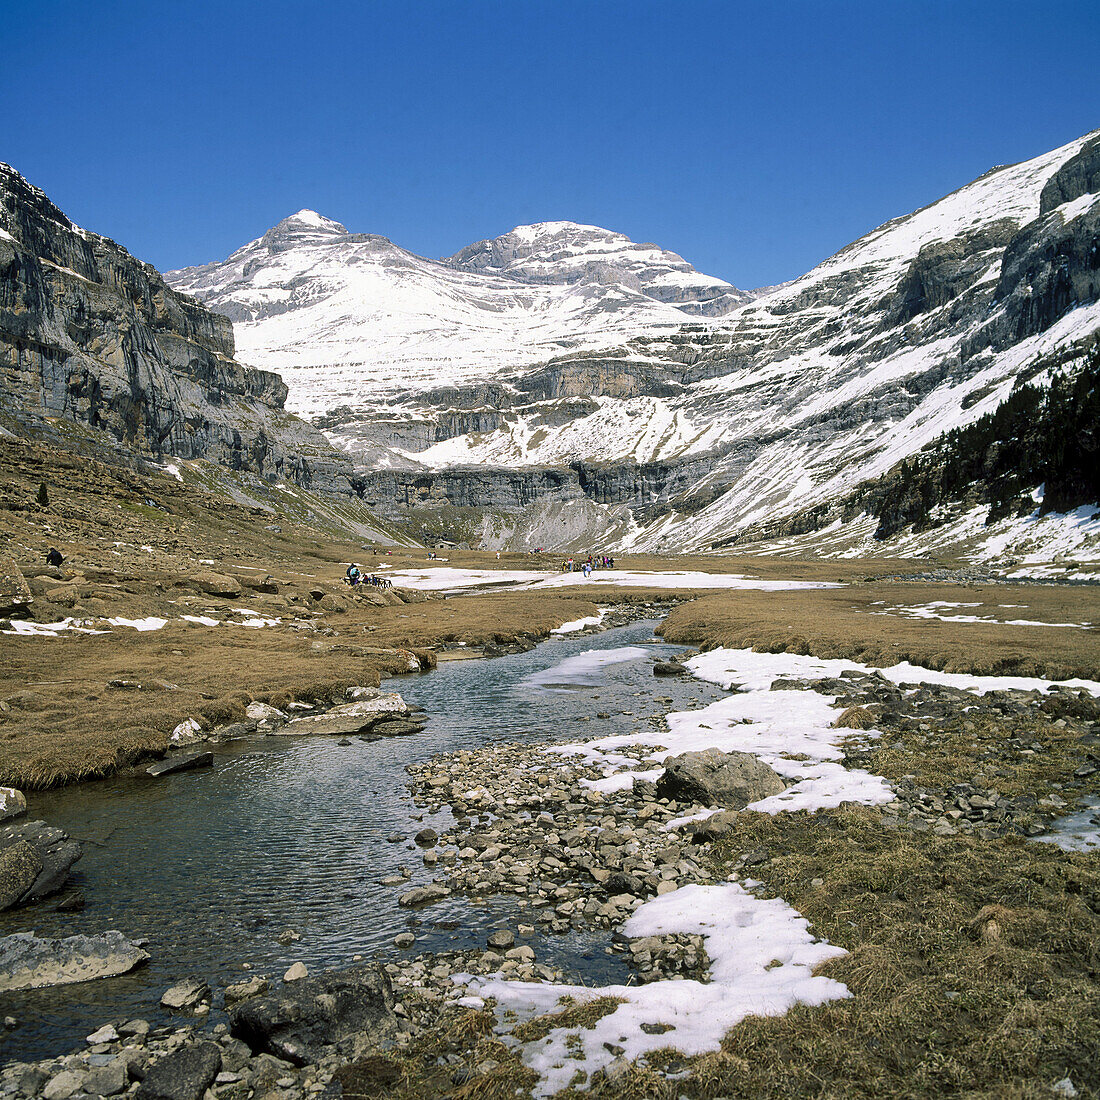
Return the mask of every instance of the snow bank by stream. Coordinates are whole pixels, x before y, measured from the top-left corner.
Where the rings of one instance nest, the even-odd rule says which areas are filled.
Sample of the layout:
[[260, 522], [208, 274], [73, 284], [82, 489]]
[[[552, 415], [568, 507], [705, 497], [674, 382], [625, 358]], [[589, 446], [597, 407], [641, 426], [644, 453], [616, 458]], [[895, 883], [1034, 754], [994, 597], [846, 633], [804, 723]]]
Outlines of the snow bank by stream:
[[[711, 981], [665, 980], [640, 986], [620, 985], [597, 988], [462, 977], [478, 996], [495, 998], [501, 1010], [525, 1018], [559, 1010], [562, 997], [581, 1003], [605, 996], [622, 998], [624, 1002], [590, 1028], [559, 1028], [523, 1048], [523, 1061], [541, 1075], [534, 1094], [549, 1097], [567, 1086], [578, 1070], [589, 1076], [620, 1058], [631, 1061], [668, 1046], [690, 1056], [717, 1050], [727, 1030], [749, 1015], [782, 1015], [796, 1004], [817, 1005], [851, 996], [845, 985], [812, 972], [825, 961], [845, 954], [844, 950], [814, 938], [802, 916], [780, 899], [758, 899], [736, 881], [712, 886], [690, 885], [643, 903], [622, 927], [625, 934], [634, 937], [679, 933], [702, 934], [711, 963]], [[652, 1035], [642, 1025], [664, 1025], [668, 1030]], [[607, 1048], [623, 1048], [620, 1056]]]

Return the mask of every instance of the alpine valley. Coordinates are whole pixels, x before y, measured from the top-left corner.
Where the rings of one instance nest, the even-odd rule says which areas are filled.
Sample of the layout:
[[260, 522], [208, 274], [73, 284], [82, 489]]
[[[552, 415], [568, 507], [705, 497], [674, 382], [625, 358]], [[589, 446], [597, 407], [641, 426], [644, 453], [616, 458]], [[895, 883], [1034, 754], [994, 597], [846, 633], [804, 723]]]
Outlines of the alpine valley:
[[[1100, 130], [1032, 160], [998, 167], [935, 203], [882, 225], [790, 283], [749, 292], [697, 271], [678, 255], [601, 228], [558, 221], [520, 227], [436, 261], [410, 253], [380, 235], [357, 233], [308, 209], [297, 212], [225, 260], [160, 275], [112, 242], [78, 228], [12, 169], [0, 167], [0, 348], [5, 356], [4, 423], [58, 438], [64, 423], [161, 463], [204, 460], [251, 478], [253, 499], [286, 484], [318, 494], [357, 533], [420, 543], [443, 539], [486, 549], [737, 550], [859, 556], [872, 552], [961, 554], [977, 561], [1039, 562], [1097, 557], [1095, 432], [1086, 425], [1064, 487], [1040, 460], [1024, 464], [993, 499], [982, 462], [1026, 446], [980, 427], [1023, 387], [1041, 405], [1052, 383], [1088, 397], [1100, 320]], [[980, 445], [983, 456], [965, 455], [972, 478], [944, 477], [943, 464]]]

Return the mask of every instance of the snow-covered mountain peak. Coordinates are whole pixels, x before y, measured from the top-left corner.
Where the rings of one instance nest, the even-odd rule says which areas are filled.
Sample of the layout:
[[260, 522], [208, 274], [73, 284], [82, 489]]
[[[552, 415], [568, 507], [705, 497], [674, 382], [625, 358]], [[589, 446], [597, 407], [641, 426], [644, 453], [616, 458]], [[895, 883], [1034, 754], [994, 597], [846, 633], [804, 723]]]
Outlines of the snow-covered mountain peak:
[[303, 244], [328, 242], [337, 239], [348, 237], [349, 233], [345, 226], [310, 209], [303, 209], [282, 220], [264, 234], [259, 243], [272, 250], [277, 251]]
[[493, 273], [528, 283], [573, 284], [577, 283], [620, 284], [658, 301], [673, 304], [689, 315], [719, 316], [752, 299], [751, 295], [718, 278], [700, 273], [678, 254], [649, 243], [636, 243], [624, 234], [597, 226], [567, 221], [550, 221], [518, 226], [499, 237], [478, 241], [442, 261], [463, 271]]

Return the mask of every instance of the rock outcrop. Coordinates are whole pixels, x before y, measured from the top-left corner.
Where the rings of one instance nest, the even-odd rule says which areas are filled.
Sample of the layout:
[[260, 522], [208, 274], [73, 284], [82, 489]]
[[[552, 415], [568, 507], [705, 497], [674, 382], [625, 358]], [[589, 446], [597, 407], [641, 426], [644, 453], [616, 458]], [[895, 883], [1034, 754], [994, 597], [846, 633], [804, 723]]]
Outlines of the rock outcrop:
[[137, 260], [115, 242], [75, 226], [41, 191], [27, 183], [14, 169], [0, 163], [0, 418], [64, 442], [75, 434], [88, 447], [96, 444], [161, 460], [169, 457], [206, 459], [228, 467], [345, 494], [350, 465], [318, 431], [284, 411], [287, 388], [277, 374], [243, 366], [235, 359], [232, 324], [194, 299], [171, 289], [154, 268]]

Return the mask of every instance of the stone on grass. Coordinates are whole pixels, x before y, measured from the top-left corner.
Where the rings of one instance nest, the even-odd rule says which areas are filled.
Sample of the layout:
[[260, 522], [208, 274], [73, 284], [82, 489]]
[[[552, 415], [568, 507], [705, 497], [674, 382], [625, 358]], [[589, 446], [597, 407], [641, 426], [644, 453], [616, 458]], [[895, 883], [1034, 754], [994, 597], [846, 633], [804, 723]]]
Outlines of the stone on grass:
[[221, 1050], [215, 1042], [201, 1042], [183, 1047], [166, 1055], [147, 1069], [145, 1076], [135, 1094], [136, 1100], [199, 1100], [213, 1083], [221, 1067]]
[[368, 1048], [392, 1036], [396, 1028], [391, 984], [381, 967], [363, 967], [325, 974], [280, 987], [270, 995], [251, 999], [231, 1009], [231, 1033], [246, 1042], [254, 1052], [264, 1051], [299, 1065], [317, 1061], [323, 1056], [325, 1047], [346, 1041]]
[[60, 939], [39, 938], [32, 932], [16, 933], [0, 939], [0, 992], [40, 988], [75, 983], [126, 973], [149, 958], [148, 954], [117, 931], [113, 930], [96, 936], [77, 935]]
[[33, 601], [31, 592], [20, 570], [13, 559], [8, 554], [0, 554], [0, 616], [23, 613]]
[[191, 578], [191, 583], [202, 592], [209, 595], [235, 598], [241, 595], [241, 586], [236, 578], [209, 570], [194, 574]]
[[751, 754], [739, 752], [723, 753], [715, 747], [701, 752], [689, 752], [665, 760], [666, 769], [656, 782], [656, 796], [682, 802], [742, 810], [747, 804], [783, 791], [787, 786], [777, 772]]

